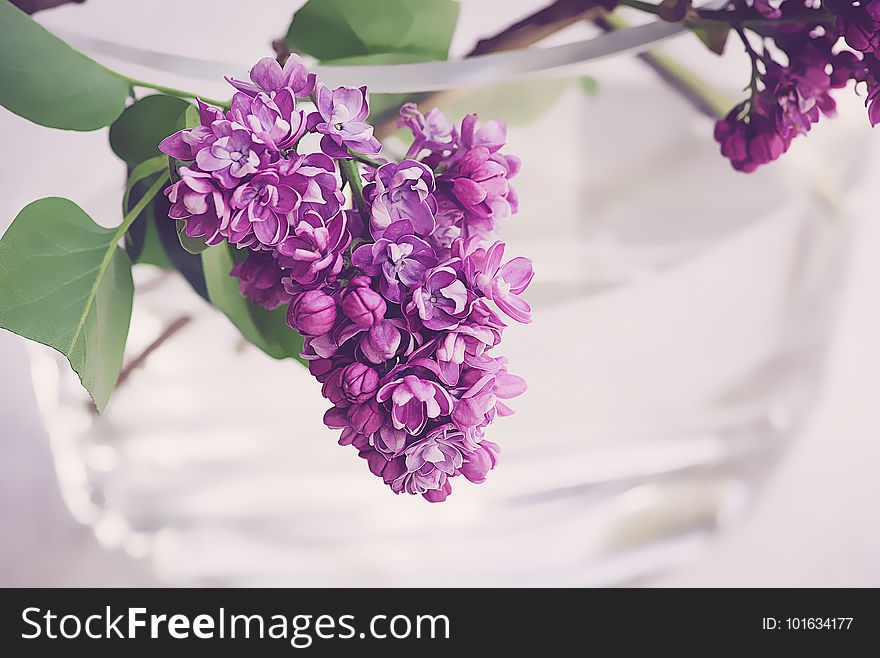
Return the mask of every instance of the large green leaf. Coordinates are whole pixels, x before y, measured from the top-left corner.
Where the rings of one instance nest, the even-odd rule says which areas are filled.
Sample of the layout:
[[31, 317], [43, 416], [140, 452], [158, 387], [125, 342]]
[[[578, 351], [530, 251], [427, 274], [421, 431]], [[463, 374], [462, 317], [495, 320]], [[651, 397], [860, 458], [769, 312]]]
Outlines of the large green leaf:
[[110, 127], [109, 136], [111, 148], [118, 157], [132, 166], [159, 155], [158, 144], [166, 137], [180, 129], [188, 108], [193, 107], [188, 101], [165, 95], [151, 95], [141, 99], [126, 108]]
[[460, 8], [455, 0], [383, 0], [379, 2], [360, 0], [309, 0], [294, 16], [285, 38], [289, 46], [323, 60], [333, 59], [378, 53], [407, 53], [437, 60], [445, 60]]
[[128, 84], [118, 76], [72, 48], [49, 32], [9, 2], [1, 1], [0, 6], [0, 105], [35, 123], [50, 127], [82, 131], [95, 130], [108, 125], [122, 112], [128, 92]]
[[711, 51], [719, 55], [723, 54], [731, 28], [730, 24], [720, 21], [705, 19], [700, 19], [688, 24], [689, 26], [697, 36], [706, 46]]
[[[166, 270], [174, 269], [162, 244], [156, 225], [154, 206], [157, 199], [153, 199], [134, 221], [125, 236], [125, 249], [134, 264], [151, 264]], [[123, 215], [128, 214], [137, 204], [158, 176], [168, 177], [168, 156], [160, 155], [148, 159], [131, 169], [122, 204]]]
[[126, 236], [126, 249], [134, 264], [150, 264], [170, 272], [175, 268], [164, 248], [157, 226], [157, 221], [154, 215], [154, 207], [152, 202], [142, 216], [132, 227]]
[[201, 255], [204, 273], [210, 301], [232, 321], [246, 339], [275, 359], [295, 358], [301, 360], [300, 355], [303, 343], [300, 335], [286, 324], [286, 311], [283, 306], [272, 311], [267, 311], [250, 303], [240, 293], [238, 279], [229, 274], [235, 263], [231, 249], [226, 243], [207, 248]]
[[118, 377], [129, 326], [133, 294], [131, 263], [124, 251], [117, 246], [118, 230], [101, 228], [76, 204], [64, 198], [46, 198], [31, 203], [20, 212], [0, 241], [0, 326], [27, 338], [52, 347], [65, 355], [94, 400], [99, 413], [105, 408]]
[[171, 263], [186, 280], [197, 294], [208, 301], [208, 292], [200, 256], [189, 253], [181, 245], [177, 231], [176, 222], [170, 219], [168, 215], [171, 207], [170, 201], [163, 195], [158, 195], [153, 202], [154, 225], [158, 234], [162, 246]]

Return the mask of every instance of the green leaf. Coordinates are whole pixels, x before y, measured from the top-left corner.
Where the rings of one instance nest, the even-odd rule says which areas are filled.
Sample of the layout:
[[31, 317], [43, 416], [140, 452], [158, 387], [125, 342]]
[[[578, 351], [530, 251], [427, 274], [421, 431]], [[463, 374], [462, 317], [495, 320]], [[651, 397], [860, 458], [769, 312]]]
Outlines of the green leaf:
[[[125, 236], [125, 249], [134, 264], [151, 264], [167, 270], [174, 269], [162, 245], [154, 217], [154, 200], [150, 202], [133, 222]], [[161, 155], [146, 160], [131, 170], [122, 203], [123, 215], [127, 214], [138, 202], [157, 175], [168, 177], [168, 156]]]
[[9, 2], [0, 2], [0, 104], [12, 112], [35, 123], [49, 127], [82, 131], [96, 130], [113, 122], [122, 112], [129, 88], [127, 82], [110, 71], [72, 48], [49, 32]]
[[127, 245], [126, 249], [134, 264], [150, 264], [170, 272], [175, 268], [164, 248], [151, 207], [145, 211], [145, 215], [134, 224], [127, 235], [134, 235], [142, 233], [139, 238], [139, 248], [135, 256]]
[[204, 238], [195, 238], [187, 236], [185, 232], [185, 220], [177, 220], [176, 225], [177, 236], [181, 246], [188, 254], [199, 255], [209, 246], [205, 243]]
[[200, 113], [196, 105], [189, 104], [182, 118], [178, 123], [175, 130], [181, 130], [187, 128], [194, 128], [200, 124]]
[[176, 270], [185, 278], [195, 292], [204, 299], [208, 301], [208, 292], [200, 256], [191, 254], [184, 250], [180, 243], [175, 222], [170, 219], [168, 214], [172, 205], [164, 195], [159, 195], [153, 200], [154, 223], [161, 243], [167, 256]]
[[27, 338], [49, 346], [64, 354], [94, 400], [99, 413], [105, 409], [119, 374], [129, 326], [133, 295], [131, 263], [124, 251], [118, 247], [119, 230], [102, 228], [74, 203], [64, 198], [46, 198], [31, 203], [20, 212], [0, 241], [0, 326]]
[[133, 187], [138, 183], [150, 178], [167, 170], [167, 156], [162, 155], [158, 155], [142, 162], [133, 169], [129, 177], [124, 195], [122, 204], [123, 208], [123, 215], [127, 214], [131, 209], [129, 200]]
[[700, 19], [690, 24], [691, 29], [710, 51], [719, 55], [723, 54], [731, 27], [728, 23], [707, 19]]
[[578, 79], [581, 89], [589, 96], [594, 96], [598, 93], [599, 87], [598, 83], [596, 79], [588, 76], [583, 76]]
[[235, 263], [231, 247], [225, 243], [207, 248], [202, 254], [202, 263], [210, 301], [232, 321], [246, 339], [275, 359], [295, 358], [306, 364], [299, 356], [303, 345], [302, 336], [286, 324], [286, 311], [283, 306], [270, 312], [254, 305], [241, 295], [238, 280], [229, 274]]
[[378, 53], [407, 53], [435, 60], [446, 59], [459, 11], [458, 3], [453, 0], [383, 0], [379, 3], [362, 0], [310, 0], [295, 13], [285, 39], [288, 46], [323, 60], [333, 59]]
[[188, 108], [195, 107], [185, 100], [164, 95], [151, 95], [138, 100], [126, 108], [110, 127], [109, 138], [111, 148], [118, 157], [132, 166], [162, 154], [158, 149], [159, 142], [180, 129]]

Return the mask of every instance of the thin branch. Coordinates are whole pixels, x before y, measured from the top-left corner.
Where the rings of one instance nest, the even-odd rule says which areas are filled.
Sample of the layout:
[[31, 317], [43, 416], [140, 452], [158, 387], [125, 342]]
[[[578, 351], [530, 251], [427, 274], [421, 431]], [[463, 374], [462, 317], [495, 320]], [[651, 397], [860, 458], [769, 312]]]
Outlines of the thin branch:
[[533, 14], [526, 17], [495, 35], [478, 41], [475, 47], [468, 53], [467, 57], [520, 49], [533, 45], [546, 37], [582, 20], [590, 18], [602, 11], [602, 0], [557, 0], [557, 1]]
[[168, 325], [162, 333], [141, 352], [122, 368], [115, 387], [119, 388], [128, 380], [134, 370], [142, 366], [150, 355], [164, 343], [191, 322], [193, 318], [187, 314], [176, 319]]
[[353, 151], [349, 148], [349, 153], [353, 159], [361, 163], [369, 166], [375, 168], [381, 167], [385, 163], [381, 161]]

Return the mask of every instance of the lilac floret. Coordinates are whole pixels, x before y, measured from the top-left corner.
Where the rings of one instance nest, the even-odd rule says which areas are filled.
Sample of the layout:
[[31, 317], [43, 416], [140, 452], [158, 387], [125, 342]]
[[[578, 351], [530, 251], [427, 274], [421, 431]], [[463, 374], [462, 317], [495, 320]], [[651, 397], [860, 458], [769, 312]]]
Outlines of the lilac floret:
[[369, 95], [366, 87], [356, 88], [342, 87], [332, 90], [319, 82], [315, 91], [317, 110], [308, 116], [308, 128], [322, 134], [321, 147], [324, 152], [332, 157], [342, 159], [350, 158], [349, 149], [368, 155], [376, 155], [381, 151], [381, 145], [373, 135], [373, 127], [365, 121], [369, 114]]

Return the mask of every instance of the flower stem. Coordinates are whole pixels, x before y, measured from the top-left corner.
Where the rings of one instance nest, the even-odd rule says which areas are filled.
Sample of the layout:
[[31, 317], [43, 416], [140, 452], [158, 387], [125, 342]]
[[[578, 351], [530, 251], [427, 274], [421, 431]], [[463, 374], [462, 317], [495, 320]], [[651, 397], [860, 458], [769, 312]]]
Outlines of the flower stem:
[[229, 101], [222, 101], [210, 98], [191, 92], [164, 86], [136, 79], [117, 73], [117, 75], [128, 83], [131, 87], [141, 87], [155, 90], [164, 94], [185, 99], [200, 99], [209, 104], [224, 108], [229, 107]]
[[377, 168], [381, 166], [385, 163], [367, 156], [353, 151], [349, 148], [349, 154], [357, 161], [372, 167]]
[[361, 178], [354, 160], [350, 159], [345, 160], [339, 160], [340, 173], [344, 181], [348, 182], [351, 190], [353, 203], [355, 207], [365, 222], [369, 214], [363, 194], [363, 187]]
[[760, 71], [759, 67], [760, 55], [755, 51], [743, 29], [739, 26], [736, 31], [742, 42], [745, 50], [749, 56], [751, 61], [751, 75], [749, 85], [744, 89], [750, 91], [753, 98], [758, 92], [758, 83], [760, 76]]
[[149, 356], [165, 342], [191, 322], [193, 318], [187, 315], [183, 315], [175, 320], [165, 328], [159, 336], [122, 368], [116, 383], [116, 389], [124, 384], [131, 375], [133, 371], [144, 364]]
[[138, 217], [169, 180], [169, 175], [160, 175], [153, 184], [134, 206], [124, 217], [121, 223], [116, 229], [114, 239], [114, 243], [120, 240], [131, 225]]

